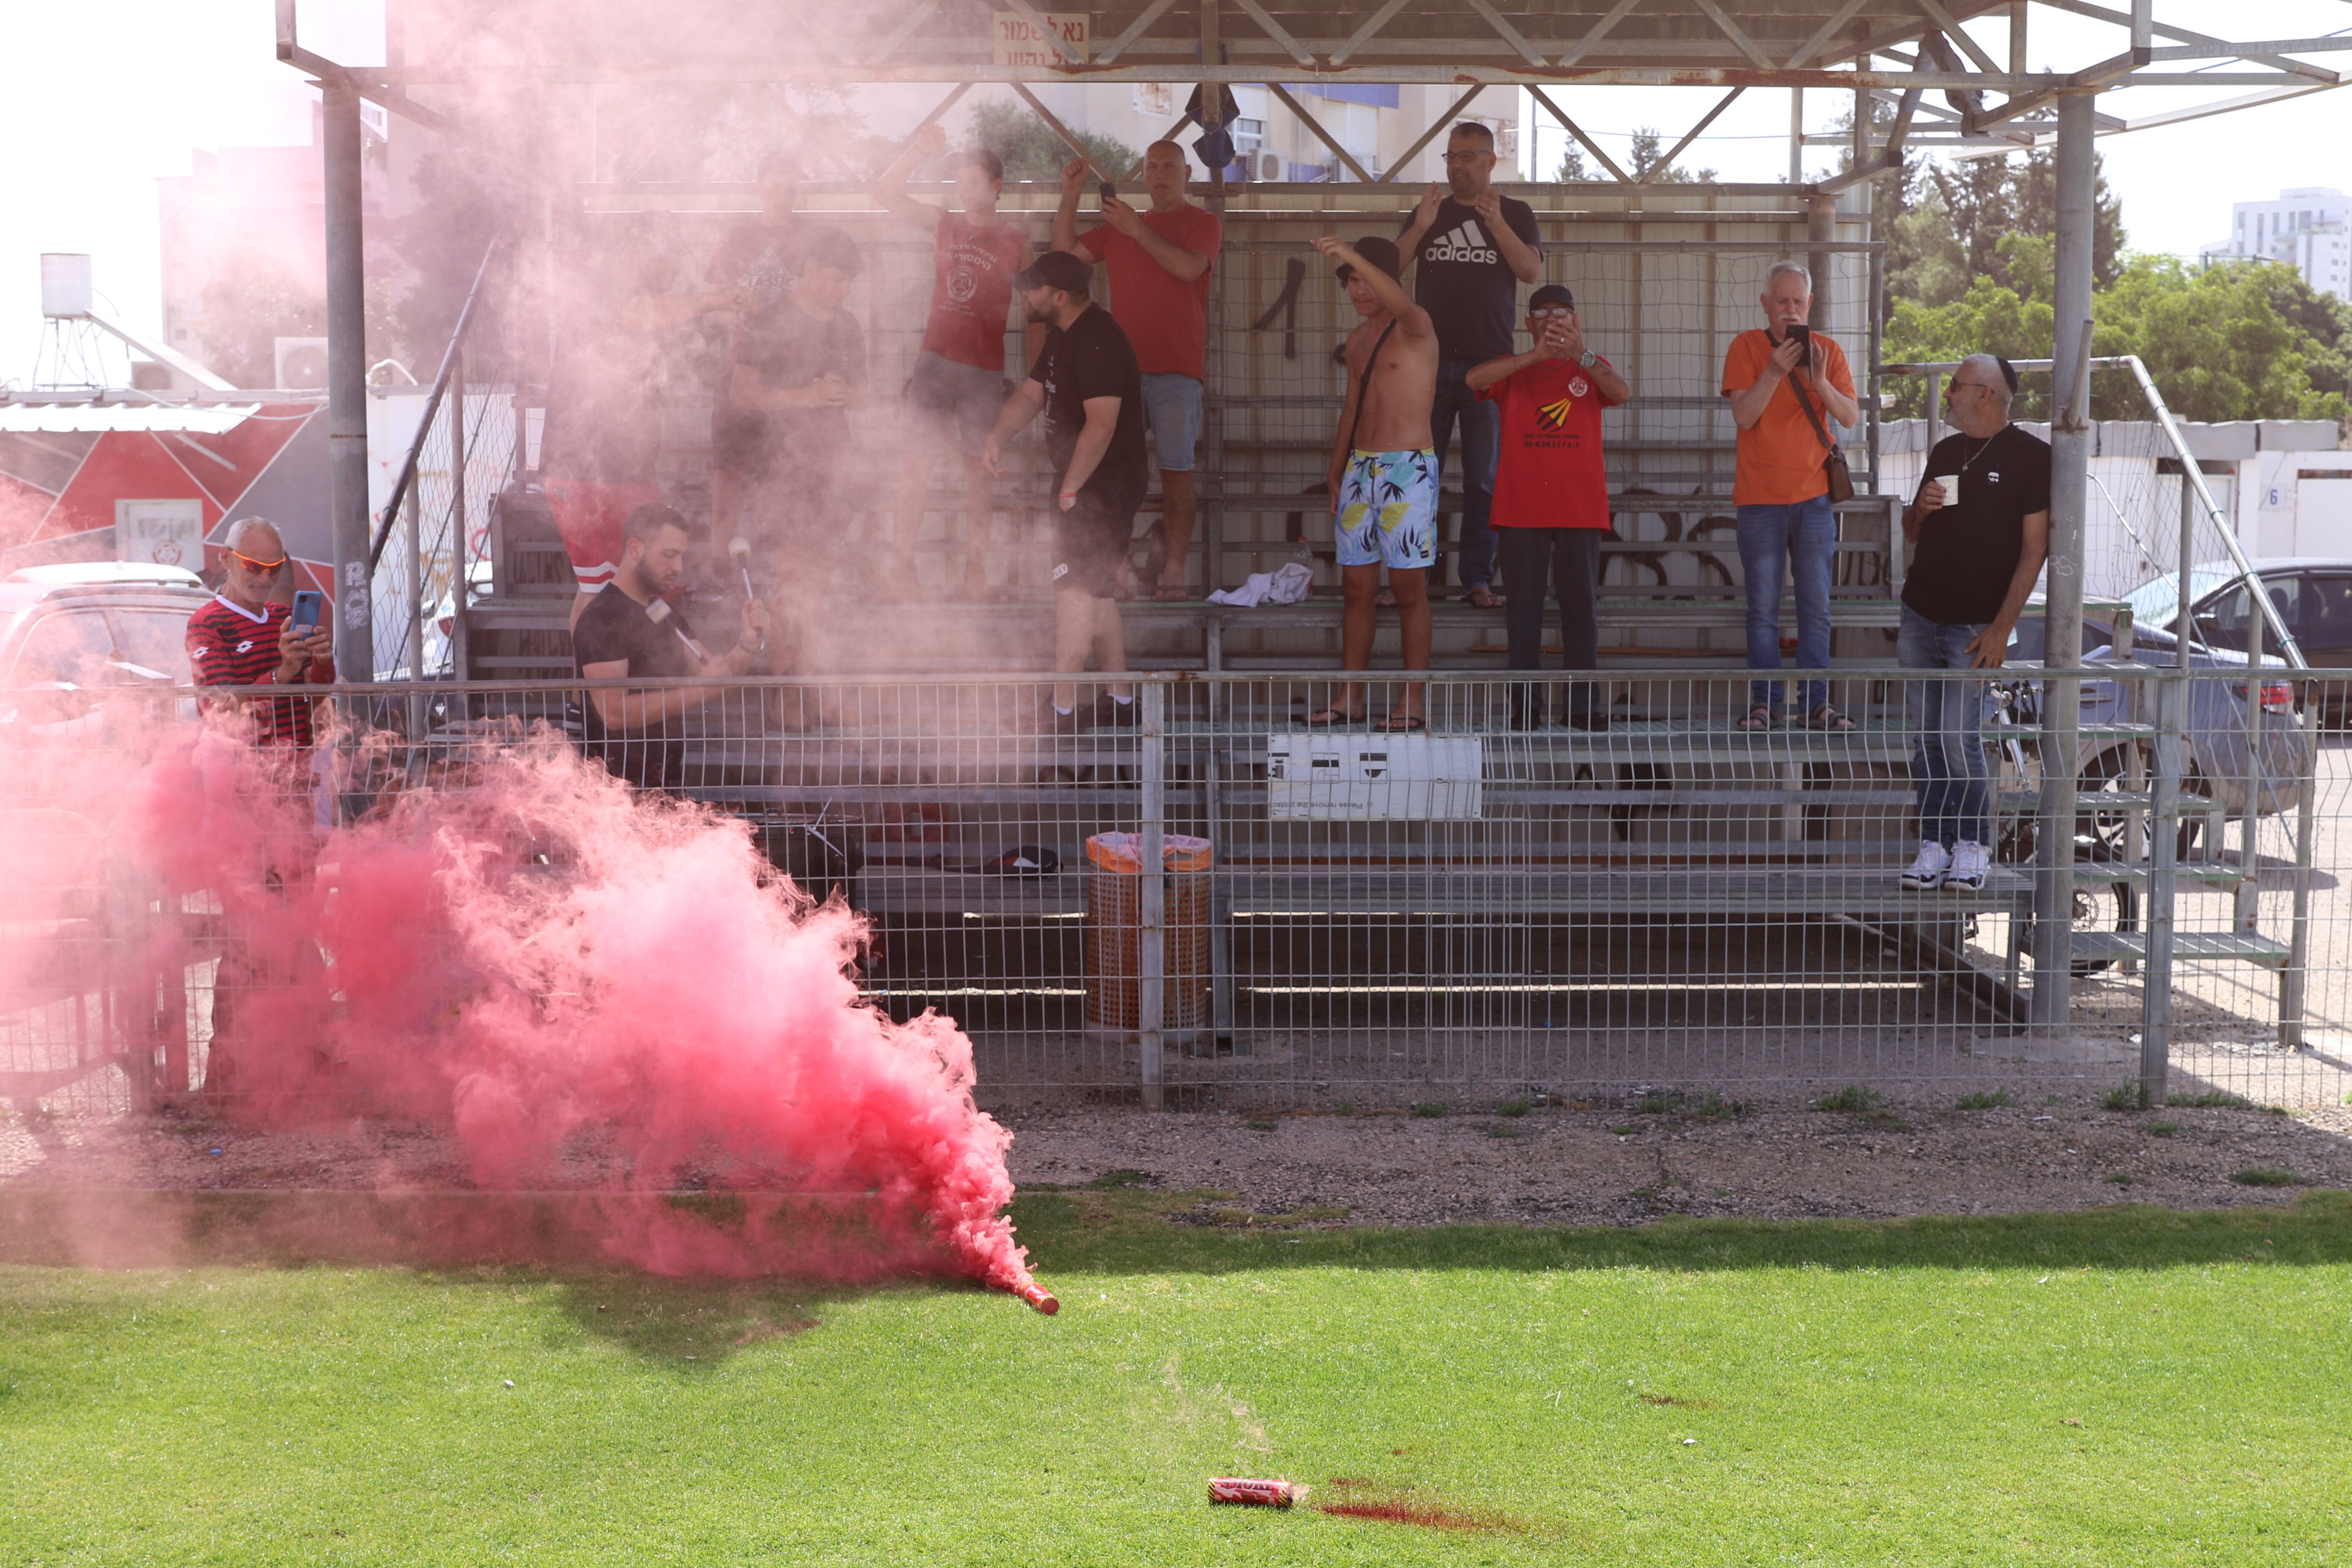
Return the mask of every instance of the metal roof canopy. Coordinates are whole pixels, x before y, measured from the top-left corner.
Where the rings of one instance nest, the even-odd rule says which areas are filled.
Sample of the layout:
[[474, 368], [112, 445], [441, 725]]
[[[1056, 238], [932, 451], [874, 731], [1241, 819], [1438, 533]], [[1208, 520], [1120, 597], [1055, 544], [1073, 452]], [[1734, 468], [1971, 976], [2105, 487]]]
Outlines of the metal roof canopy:
[[[446, 40], [428, 64], [345, 68], [299, 47], [291, 0], [278, 0], [278, 57], [342, 82], [394, 111], [453, 131], [451, 117], [415, 101], [411, 87], [768, 82], [802, 84], [1290, 81], [1526, 86], [1627, 85], [1834, 89], [1893, 97], [1902, 103], [1890, 145], [2034, 145], [2053, 137], [2057, 98], [2126, 86], [2253, 89], [2131, 120], [2099, 115], [2102, 133], [2175, 122], [2343, 85], [2346, 76], [2294, 55], [2352, 49], [2352, 37], [2227, 40], [2156, 20], [2154, 0], [1388, 0], [1363, 13], [1318, 0], [1125, 0], [1089, 8], [1087, 43], [1064, 43], [1045, 20], [1051, 0], [878, 0], [860, 5], [748, 5], [742, 0], [665, 0], [656, 26], [606, 20], [572, 0], [439, 0]], [[2035, 9], [2112, 24], [2115, 50], [2061, 72], [2027, 72], [2026, 47]], [[998, 18], [1025, 20], [1038, 36], [1023, 63], [999, 63]], [[2008, 59], [1997, 59], [1963, 26], [1982, 19], [2006, 24]]]

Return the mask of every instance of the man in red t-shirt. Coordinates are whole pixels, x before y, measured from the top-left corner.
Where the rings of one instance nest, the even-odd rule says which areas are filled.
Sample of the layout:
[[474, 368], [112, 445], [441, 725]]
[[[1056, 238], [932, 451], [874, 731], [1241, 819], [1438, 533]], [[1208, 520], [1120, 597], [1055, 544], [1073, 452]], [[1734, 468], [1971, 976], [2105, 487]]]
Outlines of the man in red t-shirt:
[[993, 507], [992, 479], [979, 454], [1007, 399], [1004, 347], [1015, 276], [1029, 265], [1033, 250], [1027, 235], [996, 212], [1004, 180], [1002, 160], [984, 147], [967, 148], [955, 160], [954, 174], [961, 214], [910, 197], [904, 188], [916, 164], [946, 150], [946, 133], [935, 124], [926, 124], [905, 152], [881, 173], [871, 193], [878, 204], [902, 219], [931, 230], [935, 236], [935, 276], [926, 328], [907, 389], [908, 406], [929, 437], [904, 443], [895, 533], [907, 549], [919, 536], [936, 455], [950, 447], [963, 457], [969, 523], [965, 537], [963, 587], [975, 598], [986, 589], [984, 554]]
[[[1502, 434], [1492, 516], [1506, 584], [1509, 668], [1539, 670], [1545, 582], [1549, 576], [1561, 612], [1564, 670], [1593, 670], [1598, 664], [1597, 607], [1601, 541], [1610, 532], [1611, 517], [1603, 461], [1601, 411], [1630, 399], [1631, 388], [1606, 359], [1586, 347], [1572, 292], [1553, 283], [1534, 291], [1526, 323], [1534, 345], [1525, 352], [1484, 362], [1467, 371], [1465, 383], [1481, 399], [1499, 404]], [[1593, 682], [1571, 685], [1559, 722], [1579, 730], [1605, 731], [1610, 720]], [[1547, 717], [1540, 688], [1519, 685], [1511, 695], [1513, 727], [1539, 727]]]
[[[290, 627], [291, 604], [269, 597], [289, 560], [278, 529], [267, 519], [250, 516], [233, 524], [226, 538], [224, 580], [215, 600], [189, 616], [184, 641], [197, 686], [331, 685], [335, 679], [331, 632], [324, 623], [302, 631]], [[250, 721], [250, 737], [262, 746], [305, 751], [312, 743], [311, 701], [287, 697], [253, 702], [241, 709]]]
[[1080, 235], [1076, 212], [1090, 167], [1082, 158], [1066, 165], [1053, 238], [1054, 247], [1108, 264], [1111, 313], [1133, 345], [1140, 371], [1146, 420], [1156, 451], [1163, 494], [1162, 528], [1166, 549], [1155, 596], [1162, 600], [1185, 600], [1188, 555], [1196, 513], [1192, 471], [1203, 406], [1204, 356], [1210, 275], [1222, 242], [1222, 219], [1187, 199], [1190, 165], [1180, 143], [1162, 140], [1147, 148], [1143, 176], [1151, 206], [1142, 211], [1112, 195], [1100, 204], [1104, 223]]

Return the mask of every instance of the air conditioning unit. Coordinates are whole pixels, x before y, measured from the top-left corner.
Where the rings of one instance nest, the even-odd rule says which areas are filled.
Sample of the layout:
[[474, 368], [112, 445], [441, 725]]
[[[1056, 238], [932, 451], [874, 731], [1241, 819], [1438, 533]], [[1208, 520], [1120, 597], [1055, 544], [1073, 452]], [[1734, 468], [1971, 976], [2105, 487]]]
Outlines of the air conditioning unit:
[[329, 341], [323, 338], [280, 338], [275, 339], [275, 387], [281, 389], [323, 389], [327, 386]]
[[1277, 153], [1261, 152], [1255, 155], [1252, 167], [1253, 179], [1262, 182], [1279, 182], [1286, 177], [1286, 162]]

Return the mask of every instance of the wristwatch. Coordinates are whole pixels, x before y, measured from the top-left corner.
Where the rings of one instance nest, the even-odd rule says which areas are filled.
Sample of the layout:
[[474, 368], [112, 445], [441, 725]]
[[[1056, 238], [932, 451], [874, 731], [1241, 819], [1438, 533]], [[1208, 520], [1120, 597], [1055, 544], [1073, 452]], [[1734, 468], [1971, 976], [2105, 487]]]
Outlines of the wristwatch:
[[1580, 368], [1590, 369], [1597, 362], [1598, 355], [1588, 348], [1579, 357], [1577, 362]]

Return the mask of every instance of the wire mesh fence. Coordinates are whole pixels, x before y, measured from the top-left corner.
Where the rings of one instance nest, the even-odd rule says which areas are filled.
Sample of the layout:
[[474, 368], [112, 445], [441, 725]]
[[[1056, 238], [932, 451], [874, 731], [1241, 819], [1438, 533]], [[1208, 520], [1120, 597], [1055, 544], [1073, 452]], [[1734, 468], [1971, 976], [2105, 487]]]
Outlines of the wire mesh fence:
[[[1052, 734], [1045, 683], [1019, 679], [728, 682], [667, 735], [582, 740], [581, 716], [607, 685], [345, 688], [336, 740], [272, 775], [316, 834], [382, 820], [400, 803], [477, 789], [491, 751], [561, 743], [624, 772], [663, 752], [673, 793], [742, 822], [769, 863], [816, 897], [845, 900], [871, 926], [855, 966], [863, 999], [896, 1018], [948, 1014], [975, 1040], [984, 1095], [1082, 1095], [1154, 1105], [1261, 1100], [1376, 1103], [1648, 1085], [1759, 1099], [1829, 1084], [2090, 1087], [2305, 1103], [2343, 1092], [2352, 950], [2340, 845], [2352, 754], [2307, 721], [2325, 694], [2208, 665], [2180, 673], [2116, 660], [2059, 680], [2033, 668], [1983, 678], [1990, 860], [1976, 885], [1906, 886], [1918, 835], [1906, 684], [1979, 685], [1978, 675], [1839, 668], [1827, 675], [1858, 728], [1740, 730], [1746, 676], [1609, 671], [1603, 727], [1559, 726], [1564, 675], [1433, 673], [1425, 682], [1425, 730], [1375, 728], [1403, 688], [1373, 685], [1367, 721], [1322, 730], [1299, 721], [1332, 695], [1328, 674], [1139, 675], [1131, 705], [1088, 685], [1092, 728]], [[239, 1090], [214, 1055], [288, 985], [331, 985], [341, 956], [300, 939], [257, 946], [241, 927], [268, 889], [223, 884], [160, 900], [119, 850], [104, 801], [41, 800], [17, 787], [16, 841], [51, 846], [15, 862], [0, 976], [0, 1084], [25, 1108]], [[2043, 696], [2080, 681], [2079, 813], [2054, 852], [2036, 810], [2049, 756]], [[2034, 1028], [2036, 877], [2054, 879], [2069, 917], [2064, 1024]], [[53, 720], [43, 745], [92, 750], [111, 733], [103, 707]], [[333, 877], [324, 849], [295, 875]], [[183, 801], [197, 826], [219, 802]], [[561, 853], [532, 874], [572, 875]]]

